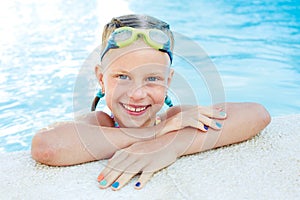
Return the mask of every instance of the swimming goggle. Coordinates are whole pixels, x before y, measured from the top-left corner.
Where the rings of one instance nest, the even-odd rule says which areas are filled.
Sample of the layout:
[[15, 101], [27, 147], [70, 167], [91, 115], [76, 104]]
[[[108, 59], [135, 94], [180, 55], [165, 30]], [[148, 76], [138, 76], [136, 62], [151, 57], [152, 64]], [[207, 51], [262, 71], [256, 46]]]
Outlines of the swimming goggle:
[[110, 36], [108, 42], [107, 46], [104, 49], [101, 55], [101, 60], [102, 60], [105, 54], [111, 49], [113, 49], [125, 47], [131, 44], [135, 41], [141, 36], [143, 36], [144, 41], [151, 47], [157, 50], [164, 52], [168, 54], [172, 63], [173, 56], [170, 47], [170, 40], [168, 36], [162, 31], [157, 29], [137, 29], [130, 27], [121, 27], [116, 29], [115, 29]]

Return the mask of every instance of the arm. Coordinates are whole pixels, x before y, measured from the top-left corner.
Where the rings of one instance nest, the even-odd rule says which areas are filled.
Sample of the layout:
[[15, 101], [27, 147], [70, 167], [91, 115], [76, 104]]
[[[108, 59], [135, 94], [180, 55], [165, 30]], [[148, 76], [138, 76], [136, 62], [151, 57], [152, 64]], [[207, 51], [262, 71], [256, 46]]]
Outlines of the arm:
[[134, 128], [128, 128], [124, 129], [120, 128], [114, 128], [112, 119], [105, 113], [101, 112], [95, 112], [70, 122], [57, 123], [47, 128], [41, 130], [33, 137], [31, 151], [32, 157], [39, 162], [49, 165], [72, 165], [102, 159], [109, 158], [118, 150], [129, 146], [134, 143], [154, 138], [157, 127], [152, 127], [140, 129]]
[[[181, 129], [188, 125], [180, 122], [184, 116], [190, 120], [184, 120], [188, 124], [205, 131], [203, 123], [210, 124], [212, 120], [208, 117], [218, 117], [218, 114], [214, 114], [210, 108], [204, 107], [199, 107], [199, 110], [195, 109], [195, 106], [182, 106], [169, 109], [164, 118], [171, 119], [172, 123], [167, 123], [167, 127], [165, 124], [166, 120], [159, 124], [160, 125], [144, 128], [115, 128], [112, 120], [105, 112], [93, 112], [78, 118], [73, 122], [69, 122], [57, 123], [47, 128], [40, 131], [33, 137], [31, 150], [33, 159], [37, 160], [39, 162], [50, 165], [72, 165], [101, 159], [110, 158], [117, 150], [125, 148], [135, 143], [155, 138], [172, 131]], [[184, 113], [180, 118], [175, 115], [180, 112]], [[190, 116], [188, 115], [196, 116], [196, 119]], [[201, 115], [201, 119], [197, 118]], [[171, 125], [176, 123], [176, 126]]]
[[203, 134], [199, 134], [199, 130], [191, 128], [187, 128], [177, 131], [176, 134], [168, 134], [156, 139], [161, 140], [165, 143], [169, 143], [168, 141], [173, 140], [172, 145], [174, 145], [178, 156], [186, 155], [196, 153], [207, 150], [227, 145], [244, 141], [256, 135], [262, 130], [269, 124], [271, 119], [269, 114], [264, 107], [258, 104], [254, 103], [226, 103], [225, 108], [226, 108], [227, 118], [224, 120], [219, 120], [223, 127], [219, 130], [209, 129], [207, 133]]
[[[106, 168], [101, 172], [98, 178], [100, 182], [100, 188], [103, 189], [109, 187], [112, 183], [113, 189], [117, 190], [124, 186], [134, 175], [142, 171], [140, 178], [138, 180], [136, 189], [141, 189], [151, 177], [153, 173], [173, 163], [181, 156], [196, 153], [214, 148], [247, 140], [257, 134], [269, 124], [270, 120], [270, 115], [261, 105], [252, 103], [227, 103], [225, 106], [228, 117], [224, 120], [218, 122], [223, 124], [222, 129], [218, 130], [209, 129], [208, 133], [199, 133], [199, 129], [190, 128], [186, 128], [176, 131], [171, 134], [167, 134], [152, 140], [136, 143], [127, 148], [117, 152], [109, 161]], [[105, 184], [104, 184], [103, 179], [105, 179]]]

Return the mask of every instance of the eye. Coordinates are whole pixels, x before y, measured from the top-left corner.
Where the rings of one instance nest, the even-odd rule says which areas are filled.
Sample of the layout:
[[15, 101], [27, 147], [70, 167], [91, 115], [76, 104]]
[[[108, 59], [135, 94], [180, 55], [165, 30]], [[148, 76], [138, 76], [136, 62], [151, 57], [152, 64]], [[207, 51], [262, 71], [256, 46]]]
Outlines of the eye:
[[156, 81], [160, 80], [156, 77], [148, 77], [147, 80], [153, 82], [151, 81]]
[[129, 76], [122, 74], [121, 74], [117, 76], [119, 79], [124, 80], [128, 80], [129, 78]]

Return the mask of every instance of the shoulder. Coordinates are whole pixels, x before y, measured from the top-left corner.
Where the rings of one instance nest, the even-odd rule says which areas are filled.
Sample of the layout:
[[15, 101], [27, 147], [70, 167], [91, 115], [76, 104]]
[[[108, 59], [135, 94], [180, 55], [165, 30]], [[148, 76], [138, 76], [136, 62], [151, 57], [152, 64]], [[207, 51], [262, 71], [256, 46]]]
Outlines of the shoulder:
[[78, 121], [79, 121], [92, 125], [103, 126], [110, 127], [114, 127], [114, 122], [112, 118], [106, 113], [102, 111], [95, 111], [81, 116], [76, 119]]

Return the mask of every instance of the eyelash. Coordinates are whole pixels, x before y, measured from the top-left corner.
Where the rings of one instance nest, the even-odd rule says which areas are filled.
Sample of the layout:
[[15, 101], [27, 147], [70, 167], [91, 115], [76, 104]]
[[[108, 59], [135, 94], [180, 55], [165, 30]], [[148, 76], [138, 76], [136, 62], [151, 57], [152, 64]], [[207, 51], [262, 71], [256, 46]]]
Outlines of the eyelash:
[[[121, 80], [130, 80], [130, 77], [128, 75], [122, 74], [117, 74], [115, 77]], [[147, 76], [146, 81], [153, 82], [163, 80], [159, 77], [151, 76], [152, 77], [148, 77]]]
[[[116, 76], [118, 79], [125, 80], [129, 79], [129, 76], [127, 75], [121, 74], [119, 74]], [[122, 77], [123, 77], [123, 78], [122, 79]]]
[[[153, 81], [157, 81], [161, 79], [157, 77], [149, 77], [148, 76], [147, 81], [151, 81], [152, 82]], [[156, 79], [154, 80], [149, 80], [151, 79]]]

